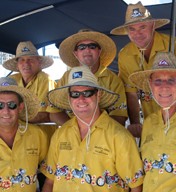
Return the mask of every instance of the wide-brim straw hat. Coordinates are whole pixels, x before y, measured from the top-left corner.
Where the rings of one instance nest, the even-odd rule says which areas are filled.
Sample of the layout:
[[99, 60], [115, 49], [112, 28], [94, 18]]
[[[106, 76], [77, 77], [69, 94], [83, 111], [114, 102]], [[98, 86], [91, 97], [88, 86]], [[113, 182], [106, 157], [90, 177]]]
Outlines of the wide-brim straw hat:
[[100, 60], [100, 64], [106, 67], [110, 65], [114, 59], [116, 55], [117, 50], [116, 46], [114, 42], [111, 38], [104, 34], [99, 32], [91, 31], [82, 31], [77, 33], [76, 33], [62, 41], [62, 42], [59, 47], [59, 53], [62, 60], [67, 66], [72, 67], [79, 66], [79, 62], [73, 53], [75, 49], [75, 46], [81, 41], [86, 40], [90, 40], [94, 41], [100, 45], [101, 49]]
[[146, 92], [150, 92], [149, 81], [150, 78], [152, 73], [160, 71], [165, 71], [176, 72], [176, 57], [173, 53], [169, 52], [158, 52], [155, 57], [152, 69], [150, 70], [141, 71], [137, 72], [134, 73], [129, 76], [129, 79], [137, 88], [142, 90]]
[[[0, 93], [5, 92], [13, 92], [19, 95], [24, 100], [22, 101], [26, 103], [26, 106], [19, 115], [19, 118], [24, 121], [27, 121], [26, 112], [25, 110], [27, 110], [28, 117], [28, 120], [30, 120], [34, 118], [37, 114], [40, 107], [40, 102], [38, 100], [37, 96], [35, 96], [32, 92], [25, 88], [21, 87], [19, 87], [14, 79], [7, 77], [1, 77], [0, 80]], [[27, 109], [26, 108], [27, 106]]]
[[119, 95], [103, 87], [99, 86], [97, 79], [93, 73], [92, 73], [88, 67], [84, 66], [81, 66], [77, 67], [73, 67], [70, 71], [68, 78], [68, 84], [64, 86], [57, 88], [49, 92], [48, 95], [49, 102], [55, 107], [60, 109], [71, 110], [68, 97], [69, 95], [69, 88], [73, 86], [83, 86], [92, 87], [97, 89], [101, 91], [101, 93], [99, 105], [101, 109], [105, 109], [115, 104], [117, 101], [119, 97]]
[[39, 57], [41, 64], [41, 69], [47, 68], [48, 67], [52, 65], [54, 61], [53, 60], [51, 57], [45, 56], [40, 56], [37, 51], [37, 50], [34, 45], [33, 45], [31, 41], [27, 41], [25, 42], [20, 42], [17, 47], [16, 52], [16, 56], [13, 58], [8, 60], [3, 63], [3, 67], [9, 70], [14, 71], [18, 71], [17, 68], [17, 61], [19, 57], [26, 56], [35, 56]]
[[124, 24], [111, 30], [111, 32], [109, 33], [116, 35], [126, 35], [128, 34], [127, 29], [128, 26], [131, 25], [142, 22], [147, 22], [154, 21], [155, 23], [155, 29], [159, 28], [165, 25], [171, 21], [168, 19], [156, 18], [152, 18], [152, 16], [148, 10], [144, 7], [140, 1], [136, 4], [129, 4], [127, 8], [125, 22]]

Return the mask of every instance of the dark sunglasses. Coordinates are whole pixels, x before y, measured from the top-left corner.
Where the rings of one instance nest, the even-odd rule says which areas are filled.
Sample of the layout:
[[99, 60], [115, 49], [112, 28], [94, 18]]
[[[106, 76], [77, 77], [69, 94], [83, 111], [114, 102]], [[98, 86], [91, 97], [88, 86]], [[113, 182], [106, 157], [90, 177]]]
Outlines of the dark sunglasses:
[[5, 107], [6, 104], [8, 108], [8, 109], [12, 110], [16, 109], [18, 105], [14, 102], [12, 101], [6, 103], [4, 102], [0, 102], [0, 110], [4, 109]]
[[90, 97], [97, 93], [99, 91], [96, 89], [92, 89], [94, 90], [86, 90], [82, 92], [76, 91], [70, 91], [69, 94], [71, 98], [79, 98], [80, 96], [81, 95], [86, 98]]
[[80, 44], [75, 47], [75, 51], [79, 50], [77, 49], [81, 50], [85, 50], [86, 48], [93, 49], [97, 49], [95, 48], [101, 49], [101, 48], [98, 44], [94, 43], [91, 43], [87, 44]]

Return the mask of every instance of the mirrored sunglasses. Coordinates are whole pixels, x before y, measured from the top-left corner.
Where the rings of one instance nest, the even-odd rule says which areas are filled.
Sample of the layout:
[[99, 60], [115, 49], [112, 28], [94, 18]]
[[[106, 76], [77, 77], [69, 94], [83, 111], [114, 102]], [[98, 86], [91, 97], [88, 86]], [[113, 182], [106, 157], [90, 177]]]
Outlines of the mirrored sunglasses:
[[71, 91], [69, 92], [69, 96], [72, 98], [79, 98], [80, 96], [81, 95], [86, 98], [90, 97], [97, 93], [99, 91], [96, 89], [92, 89], [94, 90], [86, 90], [82, 92], [76, 91]]
[[164, 79], [159, 79], [151, 80], [152, 84], [156, 86], [160, 86], [164, 84], [162, 83], [166, 83], [166, 85], [171, 86], [172, 86], [176, 85], [176, 79], [174, 78], [169, 78], [171, 79], [162, 80]]
[[0, 102], [0, 110], [4, 109], [7, 104], [8, 109], [13, 110], [15, 110], [17, 108], [18, 104], [14, 103], [16, 102], [11, 101], [6, 103], [4, 102]]
[[94, 43], [91, 43], [87, 44], [80, 44], [75, 47], [75, 51], [80, 50], [85, 50], [86, 48], [93, 49], [97, 49], [95, 48], [101, 49], [101, 48], [98, 44]]

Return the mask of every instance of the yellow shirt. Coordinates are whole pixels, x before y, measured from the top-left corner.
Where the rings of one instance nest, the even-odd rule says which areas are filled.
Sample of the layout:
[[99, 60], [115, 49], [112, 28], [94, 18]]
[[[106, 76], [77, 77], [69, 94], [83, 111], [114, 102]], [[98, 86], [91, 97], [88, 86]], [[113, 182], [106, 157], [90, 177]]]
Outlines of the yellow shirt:
[[166, 126], [163, 122], [162, 116], [160, 111], [157, 112], [150, 115], [146, 118], [144, 122], [142, 134], [141, 149], [142, 158], [144, 162], [144, 167], [146, 174], [144, 181], [143, 188], [143, 192], [176, 192], [176, 135], [176, 114], [170, 118], [170, 128], [165, 135], [164, 129], [165, 131]]
[[[38, 166], [42, 161], [47, 153], [48, 145], [48, 141], [46, 136], [40, 128], [34, 125], [28, 124], [27, 131], [23, 134], [17, 131], [14, 141], [12, 150], [10, 149], [4, 141], [0, 138], [0, 191], [17, 192], [23, 191], [26, 192], [36, 192], [36, 186], [37, 172]], [[24, 121], [19, 123], [25, 126]]]
[[49, 178], [54, 181], [53, 192], [60, 190], [66, 192], [74, 191], [75, 192], [112, 192], [116, 191], [121, 192], [127, 191], [127, 185], [133, 188], [142, 184], [143, 180], [143, 167], [134, 138], [132, 136], [126, 129], [117, 122], [111, 118], [109, 116], [105, 110], [91, 128], [90, 136], [90, 140], [85, 138], [81, 141], [78, 125], [75, 117], [68, 121], [59, 129], [57, 129], [52, 138], [46, 162], [42, 166], [42, 172]]
[[[55, 88], [56, 84], [56, 82], [51, 79], [49, 75], [42, 71], [38, 73], [33, 80], [30, 81], [25, 88], [29, 89], [32, 93], [36, 94], [40, 102], [40, 108], [39, 112], [45, 112], [48, 105], [49, 105], [47, 97], [48, 90], [49, 91]], [[16, 80], [17, 84], [21, 87], [25, 87], [24, 86], [21, 74], [19, 73], [15, 74], [10, 76], [10, 77]]]
[[[140, 66], [141, 62], [141, 54], [139, 50], [134, 43], [130, 42], [119, 52], [118, 59], [119, 72], [119, 76], [122, 80], [124, 84], [126, 93], [127, 92], [136, 92], [138, 91], [134, 85], [130, 82], [128, 78], [132, 73], [143, 70], [147, 70], [151, 69], [153, 64], [154, 58], [157, 52], [168, 52], [169, 50], [169, 36], [156, 32], [155, 33], [154, 38], [154, 42], [150, 55], [149, 61], [144, 60], [143, 66]], [[147, 93], [140, 91], [139, 92], [140, 98], [144, 115], [144, 117], [146, 117], [150, 114], [159, 109], [159, 107], [153, 99], [151, 93]]]
[[[98, 79], [98, 81], [99, 85], [116, 93], [119, 94], [119, 99], [115, 105], [108, 110], [110, 115], [118, 116], [122, 116], [126, 117], [128, 116], [127, 113], [126, 98], [124, 86], [122, 81], [115, 73], [104, 67], [100, 65], [99, 69], [98, 70], [95, 74], [95, 75]], [[67, 84], [68, 82], [68, 77], [70, 70], [68, 71], [66, 71], [63, 76], [58, 82], [57, 87], [63, 86]], [[54, 108], [48, 108], [47, 111], [52, 112], [56, 112]]]

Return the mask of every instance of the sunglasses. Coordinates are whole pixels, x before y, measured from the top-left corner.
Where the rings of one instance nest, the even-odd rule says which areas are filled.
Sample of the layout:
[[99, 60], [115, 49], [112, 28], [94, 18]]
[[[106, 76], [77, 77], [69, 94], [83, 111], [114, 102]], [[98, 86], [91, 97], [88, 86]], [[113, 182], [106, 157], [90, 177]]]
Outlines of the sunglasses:
[[176, 85], [176, 79], [175, 78], [171, 78], [171, 79], [164, 80], [160, 79], [151, 80], [152, 84], [156, 85], [154, 86], [160, 86], [164, 84], [162, 83], [166, 83], [166, 85], [171, 86], [172, 86]]
[[97, 49], [95, 48], [101, 49], [101, 48], [98, 44], [94, 43], [91, 43], [87, 44], [80, 44], [75, 47], [75, 51], [80, 50], [85, 50], [86, 48], [93, 49]]
[[0, 110], [4, 109], [7, 104], [8, 109], [13, 110], [15, 110], [17, 107], [18, 106], [15, 102], [11, 101], [6, 103], [4, 102], [0, 102]]
[[75, 91], [71, 91], [69, 92], [69, 96], [72, 98], [79, 98], [80, 96], [81, 95], [86, 98], [90, 97], [97, 93], [99, 91], [96, 89], [92, 89], [94, 90], [86, 90], [82, 92]]

